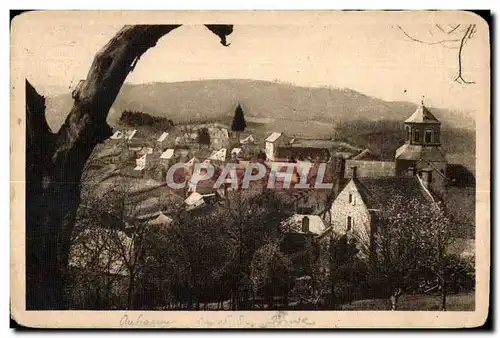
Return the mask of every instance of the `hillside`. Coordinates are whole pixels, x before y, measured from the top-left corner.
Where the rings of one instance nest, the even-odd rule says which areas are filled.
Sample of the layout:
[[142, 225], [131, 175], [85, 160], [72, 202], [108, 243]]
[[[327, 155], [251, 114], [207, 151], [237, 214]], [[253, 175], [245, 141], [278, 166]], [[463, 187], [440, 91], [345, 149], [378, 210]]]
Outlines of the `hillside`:
[[[301, 121], [312, 120], [336, 126], [338, 123], [363, 119], [373, 121], [382, 119], [402, 121], [414, 111], [416, 105], [408, 102], [388, 102], [348, 89], [322, 88], [309, 88], [264, 81], [231, 79], [229, 80], [208, 80], [188, 82], [140, 84], [135, 85], [127, 84], [122, 88], [110, 112], [108, 120], [111, 124], [115, 124], [123, 110], [143, 111], [155, 115], [168, 117], [178, 123], [209, 119], [216, 119], [232, 116], [237, 102], [241, 103], [246, 116], [254, 118], [270, 118], [291, 121]], [[57, 130], [73, 103], [69, 92], [66, 94], [47, 98], [47, 104], [49, 124]], [[463, 113], [429, 107], [442, 122], [444, 126], [474, 129], [474, 122]]]

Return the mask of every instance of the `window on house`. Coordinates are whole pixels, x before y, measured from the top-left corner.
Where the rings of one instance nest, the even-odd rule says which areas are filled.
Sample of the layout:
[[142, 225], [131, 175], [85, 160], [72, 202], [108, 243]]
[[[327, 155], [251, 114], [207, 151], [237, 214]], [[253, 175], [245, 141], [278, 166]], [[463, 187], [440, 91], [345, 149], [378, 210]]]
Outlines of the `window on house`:
[[426, 130], [424, 133], [424, 142], [427, 143], [432, 143], [432, 131], [430, 130]]
[[352, 203], [353, 199], [353, 196], [350, 192], [349, 194], [349, 203]]
[[348, 216], [347, 219], [347, 231], [350, 231], [352, 229], [353, 221], [352, 217], [350, 216]]
[[420, 133], [419, 129], [415, 129], [414, 134], [414, 142], [419, 142], [420, 138]]
[[406, 140], [409, 141], [410, 141], [411, 131], [409, 126], [406, 126]]

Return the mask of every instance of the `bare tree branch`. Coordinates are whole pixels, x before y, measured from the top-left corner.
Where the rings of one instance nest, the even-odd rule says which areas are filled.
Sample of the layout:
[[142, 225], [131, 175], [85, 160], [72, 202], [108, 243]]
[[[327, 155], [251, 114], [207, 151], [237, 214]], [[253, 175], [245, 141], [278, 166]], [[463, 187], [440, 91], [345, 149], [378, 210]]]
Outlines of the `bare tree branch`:
[[[416, 38], [407, 33], [401, 26], [397, 25], [395, 26], [408, 38], [415, 42], [428, 45], [435, 45], [439, 44], [445, 48], [452, 49], [458, 49], [458, 73], [454, 81], [461, 84], [472, 84], [476, 83], [472, 81], [468, 81], [463, 78], [462, 71], [463, 67], [462, 60], [462, 55], [463, 49], [466, 44], [468, 40], [470, 40], [475, 32], [475, 25], [469, 25], [465, 30], [461, 38], [451, 39], [444, 39], [433, 41], [424, 41]], [[447, 32], [438, 24], [434, 25], [443, 33], [450, 35], [455, 32], [462, 25], [458, 24]], [[450, 46], [449, 43], [459, 43], [458, 46]], [[434, 36], [431, 31], [429, 31], [430, 35]]]
[[462, 55], [463, 47], [468, 39], [470, 38], [470, 34], [474, 31], [475, 25], [469, 25], [467, 29], [461, 40], [458, 55], [458, 74], [454, 81], [463, 84], [473, 84], [476, 82], [465, 80], [462, 75]]
[[454, 28], [447, 32], [447, 34], [451, 34], [452, 33], [461, 26], [460, 25], [459, 23], [458, 25], [454, 27]]
[[420, 40], [408, 34], [401, 26], [397, 25], [395, 26], [404, 33], [403, 34], [409, 38], [410, 39], [416, 42], [428, 45], [432, 45], [441, 44], [448, 42], [457, 42], [461, 40], [459, 39], [447, 39], [436, 41], [432, 41], [428, 42]]
[[435, 25], [441, 32], [445, 33], [444, 29], [438, 24], [435, 24]]

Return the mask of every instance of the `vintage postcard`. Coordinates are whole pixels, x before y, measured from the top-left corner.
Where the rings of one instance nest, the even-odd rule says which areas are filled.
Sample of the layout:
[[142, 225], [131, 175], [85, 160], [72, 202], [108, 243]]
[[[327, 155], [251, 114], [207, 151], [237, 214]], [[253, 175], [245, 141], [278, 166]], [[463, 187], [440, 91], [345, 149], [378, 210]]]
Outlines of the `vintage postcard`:
[[490, 27], [484, 19], [468, 11], [191, 11], [29, 11], [14, 18], [11, 23], [11, 316], [26, 327], [58, 328], [318, 328], [416, 327], [453, 328], [482, 326], [488, 316], [490, 280]]

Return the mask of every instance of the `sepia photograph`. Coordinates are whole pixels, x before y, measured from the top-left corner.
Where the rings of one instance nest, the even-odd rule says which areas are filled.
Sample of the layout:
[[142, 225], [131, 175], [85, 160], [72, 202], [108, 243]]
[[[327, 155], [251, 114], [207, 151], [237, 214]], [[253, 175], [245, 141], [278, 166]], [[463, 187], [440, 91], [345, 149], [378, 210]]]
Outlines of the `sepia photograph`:
[[346, 327], [471, 327], [483, 324], [488, 314], [490, 248], [490, 27], [483, 17], [471, 11], [259, 11], [255, 12], [77, 11], [27, 11], [11, 21], [11, 310], [14, 320], [29, 327], [223, 328]]

